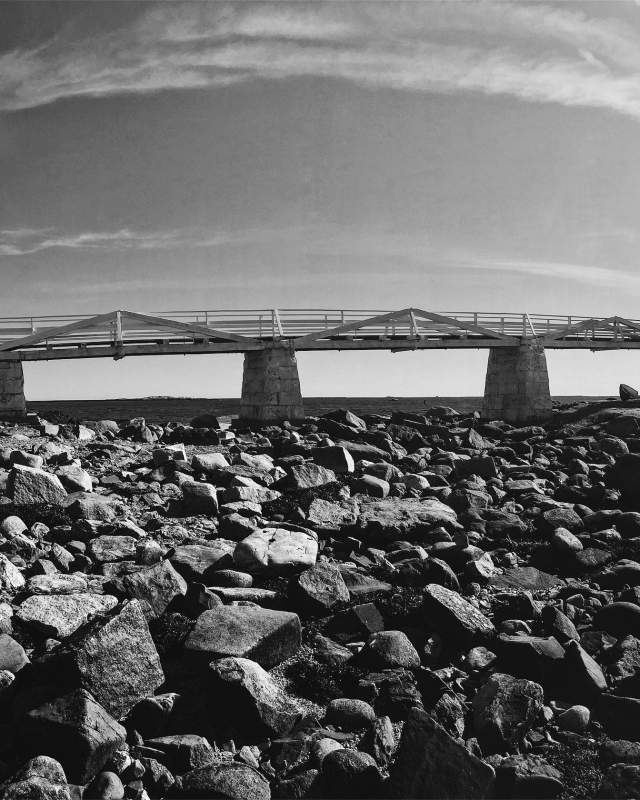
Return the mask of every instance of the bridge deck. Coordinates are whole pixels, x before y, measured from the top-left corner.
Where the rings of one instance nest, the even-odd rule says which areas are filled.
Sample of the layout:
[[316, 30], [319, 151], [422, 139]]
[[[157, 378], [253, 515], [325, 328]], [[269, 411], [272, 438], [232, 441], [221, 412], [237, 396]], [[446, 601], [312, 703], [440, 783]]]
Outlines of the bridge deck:
[[514, 347], [525, 341], [537, 341], [546, 348], [611, 349], [640, 348], [640, 321], [616, 317], [601, 318], [520, 313], [474, 312], [431, 312], [413, 307], [396, 311], [336, 309], [279, 309], [174, 311], [150, 314], [119, 311], [98, 315], [11, 317], [0, 319], [0, 360], [41, 360], [94, 357], [118, 358], [134, 355], [240, 352], [263, 349], [275, 342], [290, 342], [296, 350], [369, 349], [403, 350], [413, 349]]

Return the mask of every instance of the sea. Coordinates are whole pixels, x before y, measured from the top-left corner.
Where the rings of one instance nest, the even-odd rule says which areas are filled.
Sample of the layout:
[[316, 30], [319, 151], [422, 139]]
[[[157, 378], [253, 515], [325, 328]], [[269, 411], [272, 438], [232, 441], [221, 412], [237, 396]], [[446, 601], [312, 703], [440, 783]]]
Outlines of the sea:
[[[188, 423], [196, 416], [207, 413], [218, 416], [225, 422], [239, 415], [240, 398], [185, 398], [163, 397], [128, 398], [97, 400], [66, 400], [28, 401], [28, 410], [54, 422], [74, 422], [84, 420], [108, 419], [122, 421], [141, 416], [148, 422], [158, 423], [175, 422]], [[455, 397], [304, 397], [305, 413], [310, 416], [319, 416], [337, 409], [348, 409], [357, 414], [374, 414], [387, 415], [399, 411], [421, 413], [434, 406], [448, 406], [466, 414], [482, 408], [482, 398], [477, 396]], [[596, 402], [607, 399], [603, 396], [559, 396], [553, 398], [555, 407], [567, 406], [582, 402]]]

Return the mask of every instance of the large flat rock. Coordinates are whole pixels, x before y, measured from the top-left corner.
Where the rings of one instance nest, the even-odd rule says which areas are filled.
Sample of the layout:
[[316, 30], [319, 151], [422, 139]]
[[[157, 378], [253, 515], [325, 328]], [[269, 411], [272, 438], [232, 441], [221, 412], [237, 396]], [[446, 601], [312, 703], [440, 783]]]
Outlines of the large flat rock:
[[117, 605], [117, 599], [109, 595], [98, 595], [85, 592], [79, 592], [74, 594], [62, 594], [34, 595], [28, 598], [21, 603], [16, 614], [19, 619], [44, 634], [59, 639], [67, 638], [86, 622], [92, 614], [108, 611]]
[[378, 501], [362, 501], [357, 525], [365, 539], [378, 538], [385, 540], [416, 537], [441, 525], [449, 530], [459, 528], [456, 512], [450, 507], [435, 498], [386, 498]]
[[201, 613], [194, 628], [185, 641], [185, 649], [187, 653], [210, 661], [214, 659], [229, 656], [251, 659], [266, 668], [271, 668], [296, 653], [301, 644], [301, 627], [299, 617], [294, 613], [247, 606], [224, 606]]
[[274, 527], [266, 527], [255, 531], [237, 544], [234, 554], [234, 562], [237, 569], [253, 574], [262, 573], [273, 575], [282, 575], [310, 568], [315, 565], [318, 551], [318, 541], [317, 534], [311, 530]]

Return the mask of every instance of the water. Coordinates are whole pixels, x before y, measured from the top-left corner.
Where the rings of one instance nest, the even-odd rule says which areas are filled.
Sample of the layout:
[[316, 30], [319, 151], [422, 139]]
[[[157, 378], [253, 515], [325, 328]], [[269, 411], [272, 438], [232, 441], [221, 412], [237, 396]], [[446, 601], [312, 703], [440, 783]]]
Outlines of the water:
[[[150, 422], [164, 423], [168, 421], [187, 423], [195, 416], [206, 413], [226, 418], [239, 415], [240, 398], [189, 398], [153, 397], [122, 399], [34, 401], [28, 402], [28, 409], [50, 420], [92, 420], [103, 419], [126, 420], [136, 417], [143, 417]], [[305, 411], [312, 416], [318, 416], [335, 409], [346, 408], [358, 414], [389, 414], [395, 411], [423, 412], [431, 406], [438, 405], [450, 406], [464, 413], [481, 409], [482, 397], [422, 397], [310, 397], [304, 399]], [[554, 398], [557, 403], [566, 403], [601, 400], [603, 397], [563, 396]]]

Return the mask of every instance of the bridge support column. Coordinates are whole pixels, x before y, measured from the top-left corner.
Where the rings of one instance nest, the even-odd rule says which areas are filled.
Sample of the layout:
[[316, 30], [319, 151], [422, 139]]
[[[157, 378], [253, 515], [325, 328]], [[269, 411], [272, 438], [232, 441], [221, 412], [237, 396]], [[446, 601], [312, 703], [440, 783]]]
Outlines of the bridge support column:
[[530, 342], [516, 347], [497, 347], [490, 350], [487, 369], [483, 407], [483, 417], [489, 419], [500, 419], [513, 423], [523, 423], [548, 416], [552, 408], [546, 359], [544, 349], [538, 342]]
[[0, 361], [0, 420], [13, 420], [23, 418], [26, 413], [26, 405], [24, 393], [24, 383], [22, 361]]
[[293, 347], [280, 345], [245, 353], [240, 414], [240, 419], [259, 422], [275, 422], [300, 420], [304, 419], [304, 413], [296, 357]]

